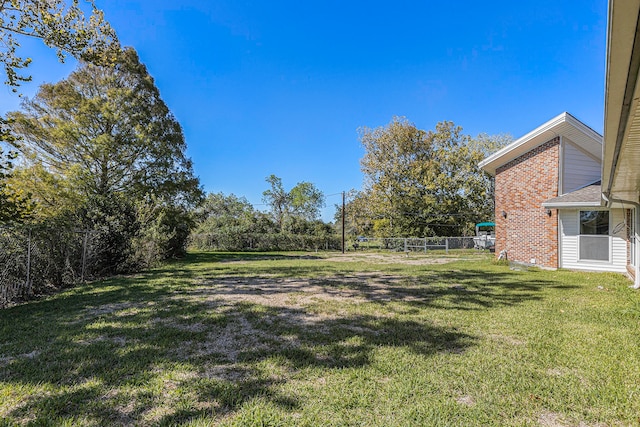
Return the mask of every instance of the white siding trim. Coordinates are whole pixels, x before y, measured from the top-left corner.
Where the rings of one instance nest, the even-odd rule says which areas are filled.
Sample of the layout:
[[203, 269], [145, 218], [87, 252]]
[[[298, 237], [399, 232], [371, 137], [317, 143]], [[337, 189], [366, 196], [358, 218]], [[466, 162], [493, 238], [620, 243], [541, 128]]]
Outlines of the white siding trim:
[[[560, 245], [562, 249], [559, 254], [560, 267], [569, 269], [593, 271], [626, 272], [627, 247], [624, 234], [624, 230], [614, 235], [609, 235], [609, 245], [610, 261], [601, 261], [579, 260], [579, 215], [580, 209], [559, 209], [559, 221], [561, 224], [561, 233], [559, 237]], [[624, 220], [624, 210], [620, 209], [610, 209], [609, 229], [611, 234], [616, 224]], [[592, 209], [595, 210], [607, 210], [605, 209]]]
[[565, 148], [565, 139], [561, 134], [559, 145], [559, 156], [558, 169], [559, 167], [558, 174], [558, 180], [557, 193], [559, 196], [564, 194], [563, 190], [564, 188], [564, 174], [565, 166], [564, 168]]
[[635, 220], [635, 239], [636, 243], [635, 256], [635, 272], [634, 289], [640, 289], [640, 241], [638, 240], [639, 236], [638, 232], [640, 227], [640, 213], [637, 204], [633, 209], [636, 211], [634, 216]]
[[564, 242], [562, 238], [564, 233], [563, 228], [563, 223], [560, 218], [560, 210], [556, 210], [557, 218], [557, 231], [558, 253], [557, 258], [558, 268], [563, 268], [563, 255], [565, 251], [564, 248]]
[[561, 166], [561, 186], [559, 190], [559, 194], [566, 194], [598, 181], [601, 179], [601, 164], [599, 159], [595, 159], [579, 146], [567, 138], [564, 138], [565, 141], [562, 152], [563, 156], [563, 163]]

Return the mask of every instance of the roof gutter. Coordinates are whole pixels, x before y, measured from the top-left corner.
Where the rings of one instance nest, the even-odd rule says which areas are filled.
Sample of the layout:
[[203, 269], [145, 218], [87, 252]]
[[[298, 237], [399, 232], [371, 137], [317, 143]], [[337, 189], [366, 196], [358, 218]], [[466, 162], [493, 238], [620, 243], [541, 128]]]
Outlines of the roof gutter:
[[597, 208], [602, 207], [602, 204], [598, 202], [559, 202], [555, 203], [551, 202], [552, 203], [542, 202], [542, 206], [546, 208], [556, 209], [569, 208], [578, 208], [582, 207], [589, 208]]

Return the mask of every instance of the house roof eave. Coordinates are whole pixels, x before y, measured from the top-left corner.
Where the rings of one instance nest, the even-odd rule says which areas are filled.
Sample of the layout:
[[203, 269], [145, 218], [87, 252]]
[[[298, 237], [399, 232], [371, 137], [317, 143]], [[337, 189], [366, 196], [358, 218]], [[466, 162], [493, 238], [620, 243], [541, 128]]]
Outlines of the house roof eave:
[[548, 203], [543, 201], [542, 205], [543, 207], [551, 209], [574, 208], [579, 208], [583, 207], [588, 208], [596, 208], [604, 207], [602, 202], [597, 202], [552, 202]]
[[624, 199], [637, 202], [637, 197], [633, 198], [640, 187], [640, 172], [637, 167], [640, 156], [640, 135], [638, 131], [640, 124], [640, 86], [638, 82], [640, 75], [640, 27], [639, 22], [640, 0], [610, 0], [607, 42], [607, 56], [605, 102], [605, 138], [603, 150], [603, 191], [609, 198]]
[[567, 112], [565, 112], [548, 121], [500, 150], [489, 156], [479, 163], [479, 167], [491, 175], [495, 175], [497, 168], [522, 155], [542, 144], [549, 141], [558, 136], [566, 136], [580, 146], [597, 158], [601, 158], [602, 152], [602, 136]]

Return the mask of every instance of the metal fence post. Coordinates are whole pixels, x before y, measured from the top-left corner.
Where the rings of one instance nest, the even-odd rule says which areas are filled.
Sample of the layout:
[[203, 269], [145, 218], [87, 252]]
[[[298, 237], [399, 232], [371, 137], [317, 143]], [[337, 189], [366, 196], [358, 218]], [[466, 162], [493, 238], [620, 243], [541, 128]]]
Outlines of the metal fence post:
[[81, 281], [84, 282], [86, 263], [86, 259], [87, 243], [89, 231], [88, 230], [84, 230], [83, 242], [82, 257]]
[[449, 238], [447, 238], [449, 237], [445, 238], [445, 251], [448, 256], [449, 248]]
[[31, 245], [32, 231], [33, 230], [29, 229], [28, 234], [27, 256], [26, 275], [26, 282], [25, 286], [28, 296], [31, 292], [30, 279], [31, 255]]

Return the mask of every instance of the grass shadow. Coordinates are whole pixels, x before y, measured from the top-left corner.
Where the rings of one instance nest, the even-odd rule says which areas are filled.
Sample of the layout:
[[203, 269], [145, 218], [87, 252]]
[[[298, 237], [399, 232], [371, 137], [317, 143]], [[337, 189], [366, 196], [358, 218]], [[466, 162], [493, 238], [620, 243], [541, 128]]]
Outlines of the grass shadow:
[[[462, 355], [480, 339], [453, 326], [437, 324], [422, 316], [398, 315], [397, 308], [416, 309], [484, 310], [540, 299], [542, 289], [554, 286], [571, 288], [530, 274], [515, 274], [507, 270], [468, 269], [460, 270], [441, 266], [409, 271], [391, 265], [383, 274], [375, 264], [368, 270], [347, 265], [313, 264], [313, 259], [282, 255], [275, 264], [261, 264], [258, 272], [251, 261], [263, 261], [265, 254], [243, 254], [238, 259], [249, 265], [220, 266], [237, 255], [200, 253], [148, 273], [87, 284], [45, 300], [0, 311], [0, 381], [16, 388], [33, 390], [21, 402], [4, 410], [7, 422], [59, 423], [83, 420], [97, 425], [126, 424], [172, 425], [202, 416], [222, 417], [258, 398], [285, 410], [294, 412], [301, 404], [297, 395], [282, 390], [292, 373], [307, 369], [337, 370], [366, 368], [373, 363], [377, 352], [382, 348], [428, 358], [438, 354]], [[331, 303], [323, 309], [318, 301], [304, 297], [312, 291]], [[375, 307], [368, 312], [349, 311], [356, 303]]]

